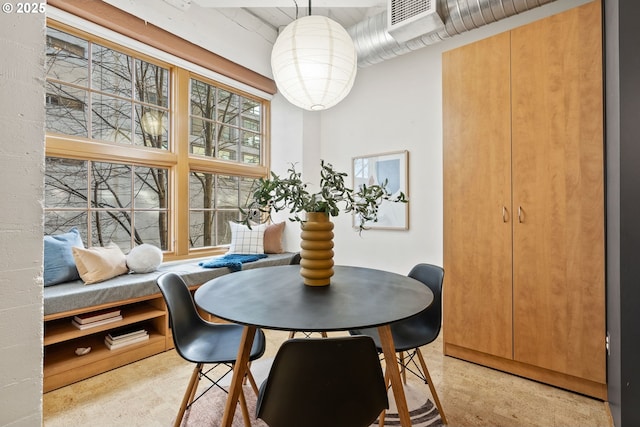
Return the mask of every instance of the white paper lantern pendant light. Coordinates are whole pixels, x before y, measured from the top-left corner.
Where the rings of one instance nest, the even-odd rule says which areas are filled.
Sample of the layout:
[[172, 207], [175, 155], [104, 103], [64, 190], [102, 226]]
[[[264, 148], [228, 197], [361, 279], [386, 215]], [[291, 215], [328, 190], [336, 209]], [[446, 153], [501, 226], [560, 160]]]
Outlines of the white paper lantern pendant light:
[[357, 69], [357, 56], [354, 44], [347, 31], [338, 23], [326, 17], [309, 15], [295, 20], [280, 33], [274, 45], [271, 58], [272, 71], [278, 89], [289, 102], [301, 108], [314, 111], [327, 109], [335, 105], [345, 98], [353, 86]]

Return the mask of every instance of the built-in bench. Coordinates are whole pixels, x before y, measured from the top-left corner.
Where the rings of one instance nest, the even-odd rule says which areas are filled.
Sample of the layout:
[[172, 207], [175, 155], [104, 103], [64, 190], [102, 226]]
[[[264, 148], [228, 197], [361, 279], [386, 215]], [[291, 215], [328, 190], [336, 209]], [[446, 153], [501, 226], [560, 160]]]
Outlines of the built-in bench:
[[[150, 273], [138, 274], [133, 273], [120, 276], [98, 283], [87, 285], [81, 280], [72, 281], [44, 288], [44, 315], [48, 316], [63, 312], [70, 312], [104, 305], [110, 303], [124, 301], [158, 294], [159, 290], [156, 284], [156, 279], [165, 272], [175, 272], [181, 276], [188, 286], [193, 287], [219, 276], [230, 273], [230, 269], [226, 267], [218, 268], [205, 268], [198, 265], [204, 259], [192, 259], [190, 260], [176, 261], [163, 263], [156, 271]], [[265, 258], [256, 261], [242, 264], [242, 269], [250, 269], [268, 266], [285, 265], [289, 263], [294, 254], [289, 252], [281, 254], [270, 254]]]
[[[166, 307], [155, 280], [165, 272], [174, 272], [180, 275], [192, 290], [209, 280], [232, 272], [228, 267], [206, 268], [197, 265], [203, 258], [163, 263], [155, 272], [140, 274], [127, 274], [98, 283], [87, 285], [80, 280], [44, 287], [44, 392], [49, 391], [172, 348], [173, 344]], [[149, 340], [110, 351], [104, 343], [104, 338], [109, 332], [119, 328], [137, 326], [149, 331]], [[80, 330], [71, 323], [73, 316], [110, 308], [119, 309], [123, 318], [119, 321]], [[260, 260], [242, 264], [242, 270], [289, 264], [294, 253], [271, 254]], [[84, 355], [76, 356], [75, 349], [91, 347], [91, 351]]]

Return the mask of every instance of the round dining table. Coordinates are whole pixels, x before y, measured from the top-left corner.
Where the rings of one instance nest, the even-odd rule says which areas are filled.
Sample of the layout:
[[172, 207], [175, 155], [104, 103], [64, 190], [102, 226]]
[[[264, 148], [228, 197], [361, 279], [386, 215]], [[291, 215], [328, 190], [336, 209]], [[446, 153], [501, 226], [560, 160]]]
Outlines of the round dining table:
[[[245, 326], [223, 415], [222, 427], [231, 427], [234, 414], [248, 366], [249, 354], [257, 328], [294, 331], [317, 332], [344, 331], [374, 327], [378, 328], [385, 361], [397, 361], [390, 327], [391, 323], [408, 318], [426, 309], [433, 302], [433, 295], [430, 289], [421, 282], [403, 275], [377, 269], [347, 266], [336, 266], [329, 286], [309, 286], [304, 284], [297, 265], [290, 265], [243, 270], [218, 277], [207, 282], [197, 289], [194, 296], [196, 304], [204, 311], [216, 317]], [[387, 363], [386, 367], [402, 427], [410, 427], [411, 423], [399, 369], [397, 363]]]

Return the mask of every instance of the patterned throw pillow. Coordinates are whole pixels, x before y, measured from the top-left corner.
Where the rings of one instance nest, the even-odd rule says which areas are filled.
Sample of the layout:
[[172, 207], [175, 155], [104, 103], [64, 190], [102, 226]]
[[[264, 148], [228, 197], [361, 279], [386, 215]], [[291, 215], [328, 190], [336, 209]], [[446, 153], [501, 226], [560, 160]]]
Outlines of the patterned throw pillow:
[[254, 226], [250, 229], [244, 225], [229, 221], [232, 236], [228, 254], [264, 254], [264, 237], [266, 225], [264, 224]]

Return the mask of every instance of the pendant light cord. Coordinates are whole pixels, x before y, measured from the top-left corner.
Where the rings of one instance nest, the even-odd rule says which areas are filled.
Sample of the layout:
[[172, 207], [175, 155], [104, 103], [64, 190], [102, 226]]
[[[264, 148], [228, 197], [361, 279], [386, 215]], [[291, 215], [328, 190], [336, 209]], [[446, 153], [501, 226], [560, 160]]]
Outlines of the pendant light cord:
[[[295, 5], [296, 10], [295, 15], [295, 20], [297, 20], [299, 15], [299, 9], [298, 4], [296, 0], [293, 0]], [[309, 17], [311, 14], [311, 0], [309, 0], [308, 13]]]

